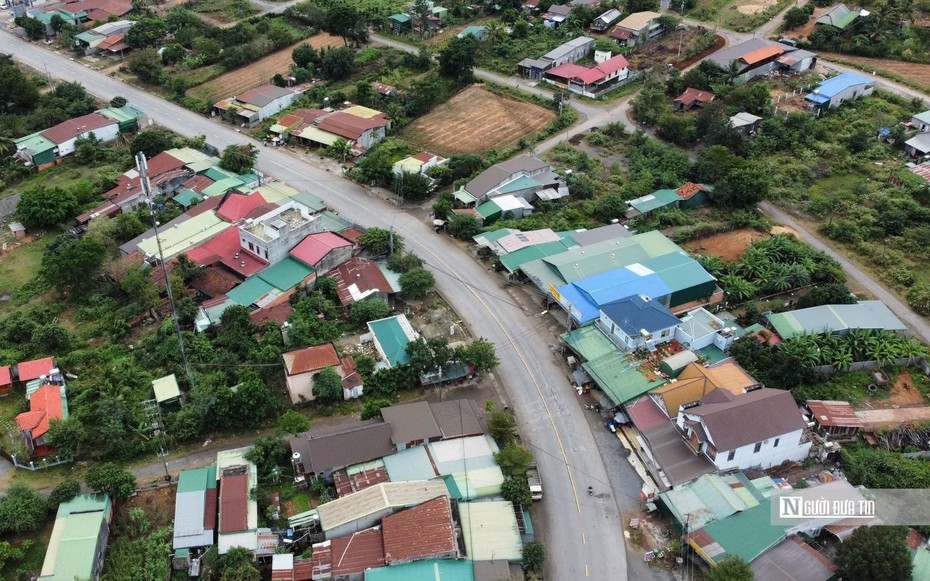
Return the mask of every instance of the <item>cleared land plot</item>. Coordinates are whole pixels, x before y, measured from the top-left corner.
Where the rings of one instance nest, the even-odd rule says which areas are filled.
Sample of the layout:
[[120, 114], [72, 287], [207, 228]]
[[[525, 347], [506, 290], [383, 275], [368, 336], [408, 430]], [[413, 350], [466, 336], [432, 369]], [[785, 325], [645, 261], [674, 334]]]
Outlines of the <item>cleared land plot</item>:
[[468, 88], [413, 123], [402, 131], [401, 137], [412, 144], [431, 152], [445, 156], [461, 153], [475, 153], [493, 149], [502, 150], [522, 137], [536, 133], [556, 117], [555, 113], [543, 107], [494, 94], [479, 87]]
[[208, 15], [209, 19], [221, 24], [234, 22], [248, 17], [259, 12], [259, 9], [248, 0], [191, 0], [186, 3], [187, 8], [203, 15]]
[[[698, 28], [694, 27], [678, 32], [667, 33], [645, 44], [638, 47], [627, 57], [633, 69], [642, 70], [667, 63], [671, 63], [680, 69], [679, 63], [686, 62], [681, 56], [686, 54], [693, 43], [697, 42], [702, 33]], [[688, 59], [688, 64], [699, 60], [711, 52], [719, 49], [726, 43], [722, 37], [715, 37], [715, 44]]]
[[930, 88], [930, 64], [921, 64], [895, 60], [864, 57], [843, 54], [821, 53], [821, 58], [825, 60], [839, 59], [855, 63], [867, 68], [871, 68], [878, 75], [882, 75], [882, 71], [887, 71], [918, 84], [926, 88]]
[[292, 61], [292, 50], [301, 44], [309, 44], [317, 49], [324, 47], [340, 46], [344, 44], [342, 38], [321, 33], [292, 46], [276, 52], [257, 61], [245, 67], [223, 74], [208, 82], [193, 88], [188, 92], [193, 96], [212, 102], [239, 94], [263, 83], [268, 83], [275, 74], [282, 74], [286, 73]]
[[756, 240], [768, 238], [767, 234], [751, 229], [741, 229], [710, 236], [685, 243], [682, 245], [689, 253], [716, 256], [728, 262], [739, 261], [751, 243]]

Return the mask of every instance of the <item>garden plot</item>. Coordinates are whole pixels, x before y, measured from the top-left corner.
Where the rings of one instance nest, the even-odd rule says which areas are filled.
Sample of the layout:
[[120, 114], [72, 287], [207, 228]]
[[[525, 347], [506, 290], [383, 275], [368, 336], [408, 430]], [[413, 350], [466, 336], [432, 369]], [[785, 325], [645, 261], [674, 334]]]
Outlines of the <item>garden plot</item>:
[[479, 87], [473, 86], [463, 91], [444, 104], [416, 120], [402, 132], [401, 137], [409, 143], [425, 150], [444, 156], [462, 153], [477, 153], [492, 149], [503, 150], [523, 137], [530, 136], [541, 130], [556, 117], [556, 113], [541, 106], [494, 94]]

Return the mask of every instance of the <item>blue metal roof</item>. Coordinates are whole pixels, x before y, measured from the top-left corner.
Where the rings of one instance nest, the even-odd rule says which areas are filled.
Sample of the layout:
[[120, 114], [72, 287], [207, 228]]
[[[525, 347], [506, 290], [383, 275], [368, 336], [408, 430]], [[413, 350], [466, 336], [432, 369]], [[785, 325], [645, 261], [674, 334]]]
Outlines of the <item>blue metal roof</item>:
[[[825, 96], [828, 100], [843, 91], [852, 87], [865, 84], [873, 84], [874, 81], [862, 75], [852, 72], [846, 72], [834, 77], [822, 81], [813, 95]], [[808, 94], [808, 99], [812, 96]]]
[[651, 333], [677, 325], [680, 321], [668, 308], [656, 301], [645, 301], [638, 294], [603, 306], [601, 310], [609, 319], [629, 336], [636, 336], [642, 329]]
[[571, 314], [582, 324], [599, 317], [599, 308], [603, 305], [635, 295], [645, 295], [655, 299], [669, 295], [672, 291], [659, 275], [638, 265], [613, 270], [573, 282], [558, 289], [563, 298], [578, 311]]

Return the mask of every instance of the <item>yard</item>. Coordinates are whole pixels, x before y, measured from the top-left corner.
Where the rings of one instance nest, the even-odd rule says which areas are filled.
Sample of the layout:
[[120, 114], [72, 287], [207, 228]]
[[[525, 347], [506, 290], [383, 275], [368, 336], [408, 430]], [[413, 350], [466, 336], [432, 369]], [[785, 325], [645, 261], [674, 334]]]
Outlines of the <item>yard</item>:
[[490, 149], [503, 150], [523, 137], [532, 135], [541, 130], [556, 117], [556, 113], [540, 106], [497, 95], [477, 86], [471, 86], [402, 130], [401, 137], [413, 146], [445, 156], [456, 154], [485, 152]]
[[855, 56], [844, 54], [821, 53], [820, 56], [825, 60], [831, 60], [848, 61], [877, 74], [890, 73], [888, 76], [893, 79], [900, 78], [916, 85], [923, 91], [930, 91], [930, 64], [923, 64], [890, 59], [883, 59]]
[[55, 236], [44, 236], [35, 241], [29, 237], [22, 239], [15, 239], [5, 234], [0, 239], [4, 243], [8, 243], [8, 251], [0, 251], [0, 314], [11, 311], [15, 308], [14, 303], [11, 299], [15, 292], [34, 278], [39, 269], [44, 252], [48, 244], [54, 240]]
[[225, 24], [230, 23], [246, 18], [259, 12], [258, 8], [248, 0], [189, 0], [186, 4], [187, 8], [202, 15], [206, 15], [206, 19], [213, 23], [221, 26]]
[[769, 21], [777, 14], [792, 4], [791, 0], [698, 0], [695, 8], [686, 13], [688, 17], [709, 22], [715, 22], [720, 25], [741, 32], [749, 31]]
[[684, 68], [677, 65], [678, 62], [686, 65], [723, 46], [726, 41], [721, 37], [717, 37], [711, 31], [703, 30], [697, 27], [692, 27], [676, 32], [665, 34], [660, 37], [637, 48], [627, 56], [632, 68], [636, 70], [643, 70], [667, 63], [676, 64], [677, 68]]
[[[279, 73], [286, 73], [292, 61], [292, 52], [295, 45], [269, 55], [247, 66], [219, 76], [210, 81], [189, 90], [188, 94], [211, 103], [230, 96], [236, 95], [261, 84], [269, 82], [273, 75]], [[316, 49], [323, 47], [340, 46], [344, 44], [341, 38], [324, 33], [319, 33], [299, 44], [309, 44]]]

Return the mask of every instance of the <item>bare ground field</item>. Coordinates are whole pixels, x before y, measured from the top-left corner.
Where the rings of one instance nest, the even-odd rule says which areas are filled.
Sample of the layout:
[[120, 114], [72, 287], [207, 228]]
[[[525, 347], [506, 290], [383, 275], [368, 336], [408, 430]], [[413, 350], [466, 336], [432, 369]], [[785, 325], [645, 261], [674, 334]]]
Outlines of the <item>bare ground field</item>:
[[543, 107], [494, 94], [477, 86], [471, 86], [419, 119], [403, 130], [401, 136], [411, 144], [437, 154], [446, 156], [461, 153], [472, 153], [483, 152], [493, 148], [502, 150], [522, 137], [536, 133], [555, 118], [555, 113]]
[[930, 87], [930, 64], [921, 64], [888, 59], [881, 59], [829, 53], [821, 53], [820, 56], [825, 60], [838, 59], [859, 64], [863, 66], [873, 68], [878, 76], [884, 70], [919, 84], [924, 87]]
[[750, 229], [741, 229], [714, 235], [685, 243], [682, 246], [690, 253], [716, 256], [727, 262], [732, 262], [740, 260], [748, 247], [753, 241], [769, 237], [765, 233]]
[[278, 73], [283, 74], [287, 71], [291, 63], [293, 49], [300, 44], [309, 44], [316, 49], [323, 47], [341, 46], [343, 42], [341, 38], [324, 33], [319, 33], [299, 43], [271, 54], [245, 67], [228, 72], [189, 90], [190, 95], [212, 102], [241, 93], [260, 84], [270, 82], [271, 77]]

